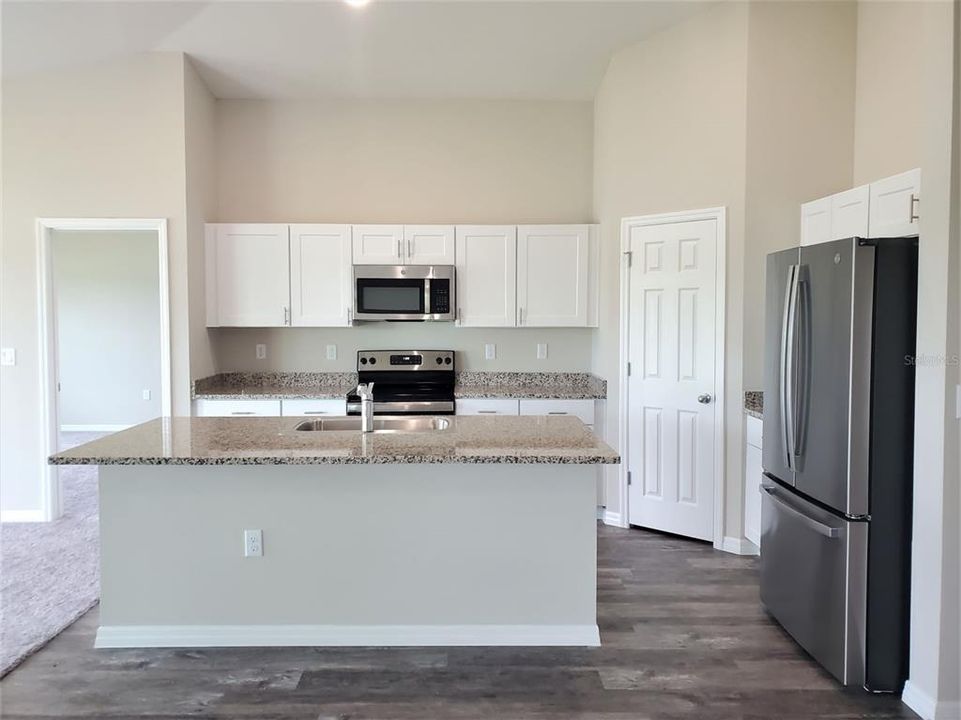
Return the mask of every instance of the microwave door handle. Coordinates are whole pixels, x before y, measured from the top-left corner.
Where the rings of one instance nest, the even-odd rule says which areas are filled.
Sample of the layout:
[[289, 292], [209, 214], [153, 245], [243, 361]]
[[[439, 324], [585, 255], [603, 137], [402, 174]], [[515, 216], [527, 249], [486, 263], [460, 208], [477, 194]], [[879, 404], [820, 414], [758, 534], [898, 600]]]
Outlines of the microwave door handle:
[[432, 313], [431, 302], [431, 294], [430, 290], [431, 286], [431, 278], [424, 278], [424, 314], [428, 315]]

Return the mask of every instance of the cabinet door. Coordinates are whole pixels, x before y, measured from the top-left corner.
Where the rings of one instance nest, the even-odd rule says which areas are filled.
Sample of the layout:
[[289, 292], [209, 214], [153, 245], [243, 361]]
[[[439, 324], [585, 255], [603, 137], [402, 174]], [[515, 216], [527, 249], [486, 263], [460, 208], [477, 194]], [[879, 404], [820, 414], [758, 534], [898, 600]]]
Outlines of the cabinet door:
[[831, 236], [833, 240], [855, 237], [868, 237], [869, 213], [869, 185], [864, 185], [831, 196]]
[[518, 399], [494, 398], [470, 398], [462, 399], [455, 400], [456, 415], [504, 415], [515, 416], [519, 414], [519, 403]]
[[454, 226], [442, 225], [406, 225], [404, 229], [404, 251], [406, 264], [423, 265], [453, 265], [455, 260], [455, 231]]
[[354, 264], [395, 265], [404, 263], [403, 237], [404, 229], [402, 225], [352, 225], [352, 255]]
[[588, 267], [590, 254], [589, 241], [589, 225], [545, 225], [541, 226], [519, 226], [517, 230], [517, 286], [518, 326], [563, 326], [586, 327], [588, 323]]
[[214, 308], [208, 308], [208, 325], [267, 327], [288, 325], [290, 304], [288, 226], [279, 224], [216, 224], [208, 227], [206, 259], [207, 263], [206, 274], [208, 285], [207, 300]]
[[762, 474], [761, 449], [748, 445], [746, 451], [744, 502], [745, 528], [745, 537], [752, 542], [755, 546], [760, 547], [761, 507], [761, 495], [760, 487]]
[[295, 224], [290, 227], [291, 324], [295, 326], [331, 327], [349, 325], [351, 306], [351, 280], [352, 276], [350, 226], [326, 224]]
[[595, 417], [595, 401], [590, 399], [519, 399], [519, 414], [524, 415], [571, 416], [579, 418], [586, 425], [593, 425]]
[[456, 264], [457, 324], [461, 326], [486, 327], [511, 327], [515, 325], [516, 303], [516, 226], [457, 226], [455, 231], [456, 239]]
[[831, 196], [801, 204], [801, 237], [800, 244], [804, 246], [831, 241]]
[[339, 416], [346, 416], [347, 412], [346, 403], [346, 398], [323, 398], [319, 399], [285, 399], [281, 401], [281, 416], [311, 416], [316, 415]]
[[194, 415], [201, 417], [256, 416], [281, 416], [281, 401], [276, 399], [256, 400], [235, 400], [196, 399], [194, 403]]
[[889, 237], [919, 234], [919, 223], [921, 180], [920, 168], [887, 178], [870, 184], [870, 208], [869, 233], [871, 237]]

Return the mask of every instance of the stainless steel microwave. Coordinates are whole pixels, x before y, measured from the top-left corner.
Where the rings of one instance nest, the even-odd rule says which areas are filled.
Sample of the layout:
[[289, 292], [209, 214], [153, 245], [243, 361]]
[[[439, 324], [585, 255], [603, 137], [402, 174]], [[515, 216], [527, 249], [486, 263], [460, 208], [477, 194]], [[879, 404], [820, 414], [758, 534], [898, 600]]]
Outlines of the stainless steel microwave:
[[455, 268], [448, 265], [353, 265], [354, 319], [360, 321], [451, 321], [455, 319]]

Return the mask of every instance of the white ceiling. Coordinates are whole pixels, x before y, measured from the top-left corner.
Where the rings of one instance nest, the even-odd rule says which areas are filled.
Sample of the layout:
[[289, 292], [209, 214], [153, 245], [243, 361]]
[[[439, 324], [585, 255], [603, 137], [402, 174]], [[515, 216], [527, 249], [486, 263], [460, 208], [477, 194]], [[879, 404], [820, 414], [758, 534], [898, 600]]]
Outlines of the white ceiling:
[[694, 14], [707, 3], [678, 0], [568, 1], [375, 0], [358, 10], [338, 0], [307, 2], [12, 2], [5, 0], [2, 4], [2, 68], [7, 76], [104, 61], [133, 52], [176, 49], [190, 54], [214, 95], [224, 98], [303, 98], [326, 97], [389, 98], [527, 98], [591, 100], [614, 51]]

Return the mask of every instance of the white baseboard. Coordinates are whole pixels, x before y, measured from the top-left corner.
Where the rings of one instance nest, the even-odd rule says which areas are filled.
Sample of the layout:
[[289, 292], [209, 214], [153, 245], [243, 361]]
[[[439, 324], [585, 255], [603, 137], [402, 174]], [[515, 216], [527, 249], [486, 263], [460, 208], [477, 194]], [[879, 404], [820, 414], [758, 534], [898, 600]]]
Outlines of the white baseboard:
[[759, 555], [759, 548], [746, 538], [737, 538], [725, 536], [720, 549], [726, 552], [739, 555]]
[[621, 513], [609, 511], [606, 508], [602, 519], [604, 524], [607, 525], [617, 527], [626, 528], [628, 524], [623, 521]]
[[940, 702], [922, 690], [909, 679], [905, 684], [901, 698], [903, 703], [920, 716], [924, 720], [958, 720], [961, 716], [961, 702], [955, 701]]
[[604, 518], [605, 512], [605, 508], [602, 506], [597, 506], [596, 511], [596, 519], [599, 520], [603, 520]]
[[130, 424], [64, 424], [59, 427], [62, 432], [118, 432], [134, 426]]
[[0, 522], [43, 522], [47, 520], [43, 510], [37, 509], [35, 510], [5, 510], [0, 513]]
[[595, 625], [363, 625], [352, 626], [331, 625], [153, 625], [149, 626], [100, 626], [94, 644], [98, 648], [184, 647], [359, 646], [600, 646], [599, 628]]

